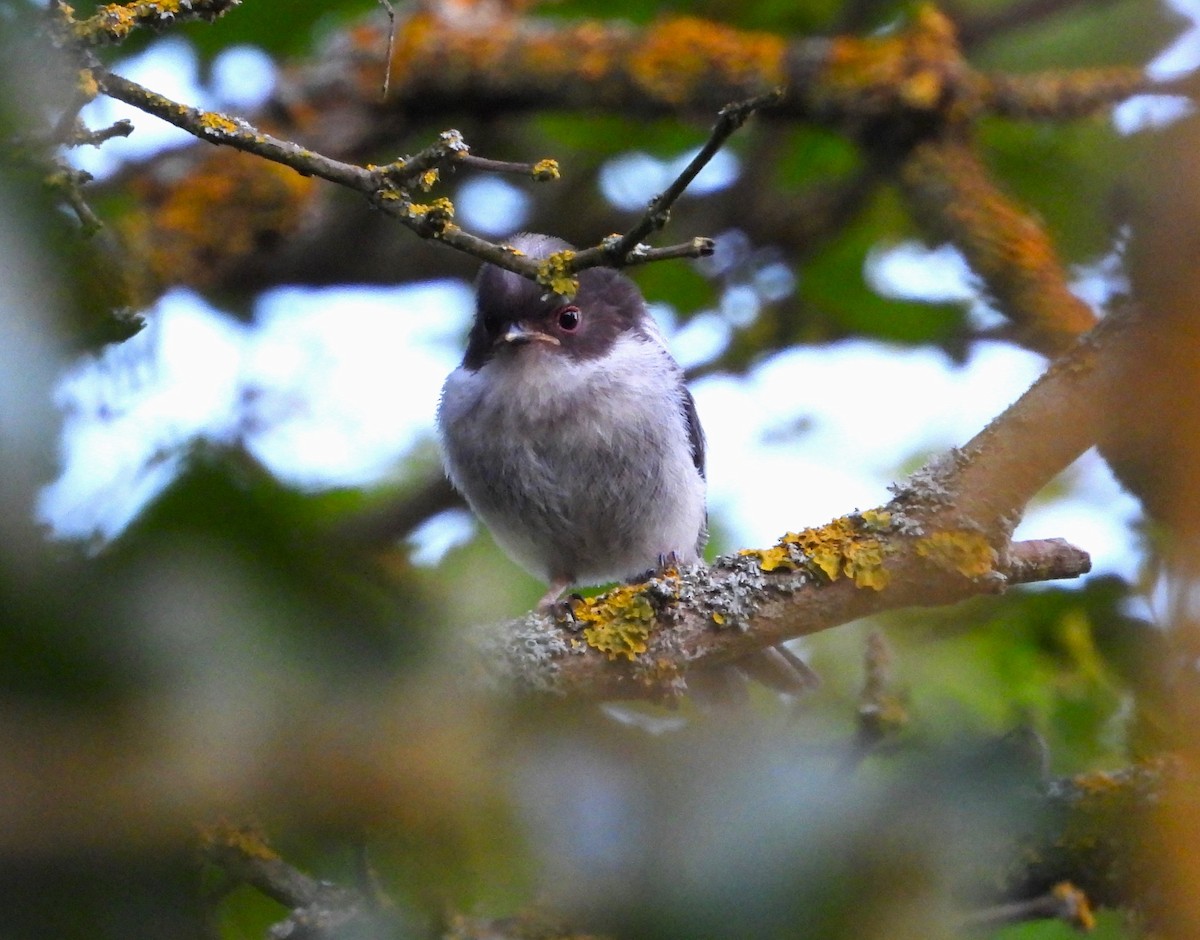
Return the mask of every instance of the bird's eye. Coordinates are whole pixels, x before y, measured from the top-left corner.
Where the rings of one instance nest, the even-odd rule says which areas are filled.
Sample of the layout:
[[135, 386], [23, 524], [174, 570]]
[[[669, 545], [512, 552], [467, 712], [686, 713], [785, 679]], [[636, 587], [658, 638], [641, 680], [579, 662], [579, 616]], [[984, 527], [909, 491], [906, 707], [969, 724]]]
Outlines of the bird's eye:
[[500, 325], [500, 321], [498, 317], [492, 314], [484, 315], [483, 322], [483, 326], [488, 333], [496, 333], [499, 329]]
[[557, 311], [557, 320], [559, 328], [565, 332], [570, 333], [575, 331], [578, 327], [581, 321], [581, 317], [579, 309], [574, 306], [566, 306]]

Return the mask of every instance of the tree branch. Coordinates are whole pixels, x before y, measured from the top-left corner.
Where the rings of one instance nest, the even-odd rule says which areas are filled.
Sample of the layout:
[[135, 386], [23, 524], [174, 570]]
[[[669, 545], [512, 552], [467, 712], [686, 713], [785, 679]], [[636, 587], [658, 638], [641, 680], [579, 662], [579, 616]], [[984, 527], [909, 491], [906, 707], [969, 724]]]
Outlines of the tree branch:
[[918, 220], [935, 241], [948, 240], [958, 247], [1001, 309], [1012, 320], [1022, 343], [1049, 356], [1065, 350], [1076, 337], [1095, 325], [1095, 318], [1088, 306], [1071, 292], [1053, 244], [1040, 223], [996, 188], [962, 127], [918, 144], [905, 159], [896, 177]]
[[1048, 892], [1032, 899], [1008, 903], [979, 911], [963, 919], [962, 927], [976, 930], [995, 930], [1003, 926], [1033, 920], [1058, 919], [1082, 931], [1089, 931], [1095, 928], [1095, 918], [1086, 894], [1069, 882], [1061, 882]]
[[156, 2], [152, 0], [137, 0], [127, 3], [111, 3], [100, 6], [92, 16], [82, 20], [74, 20], [70, 8], [61, 0], [53, 0], [50, 13], [58, 22], [60, 37], [84, 46], [96, 46], [116, 44], [124, 41], [136, 28], [148, 28], [161, 30], [180, 23], [199, 21], [212, 22], [240, 4], [242, 0], [176, 0], [172, 2]]
[[1012, 584], [1077, 577], [1091, 569], [1087, 554], [1061, 540], [1010, 543], [1010, 536], [1030, 498], [1097, 439], [1100, 405], [1130, 342], [1136, 342], [1133, 311], [1114, 314], [1080, 340], [1015, 403], [962, 448], [936, 459], [896, 488], [888, 506], [846, 516], [820, 528], [787, 535], [775, 546], [722, 557], [710, 567], [668, 571], [641, 585], [623, 586], [577, 606], [569, 623], [537, 614], [475, 631], [479, 658], [495, 682], [524, 692], [584, 696], [670, 698], [686, 687], [686, 672], [735, 660], [746, 654], [866, 616], [909, 606], [949, 604], [977, 594], [1000, 592]]
[[97, 69], [97, 82], [103, 93], [158, 117], [206, 141], [249, 153], [291, 168], [303, 176], [315, 176], [359, 192], [377, 208], [424, 238], [431, 238], [485, 262], [510, 270], [570, 298], [578, 287], [573, 274], [592, 267], [639, 264], [671, 259], [701, 257], [712, 253], [713, 241], [701, 238], [655, 250], [640, 244], [640, 236], [663, 225], [670, 205], [753, 110], [779, 98], [776, 93], [725, 108], [709, 142], [672, 185], [625, 236], [582, 251], [561, 252], [548, 259], [530, 259], [508, 247], [469, 234], [452, 222], [455, 207], [444, 197], [422, 205], [413, 200], [412, 189], [429, 190], [443, 171], [451, 171], [466, 162], [479, 169], [526, 172], [535, 180], [556, 179], [557, 164], [547, 159], [535, 164], [519, 164], [470, 158], [469, 147], [456, 129], [442, 132], [439, 141], [412, 157], [401, 158], [384, 166], [359, 166], [338, 160], [259, 130], [242, 119], [194, 108], [171, 100], [112, 72]]

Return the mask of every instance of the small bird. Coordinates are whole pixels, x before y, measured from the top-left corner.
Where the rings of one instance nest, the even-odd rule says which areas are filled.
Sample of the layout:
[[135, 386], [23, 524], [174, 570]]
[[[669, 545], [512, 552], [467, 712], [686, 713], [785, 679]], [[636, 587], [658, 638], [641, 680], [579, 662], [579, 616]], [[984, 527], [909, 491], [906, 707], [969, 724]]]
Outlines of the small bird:
[[[670, 561], [682, 564], [698, 563], [707, 538], [704, 436], [680, 366], [671, 355], [635, 284], [614, 269], [594, 268], [579, 272], [577, 295], [570, 301], [510, 271], [485, 263], [477, 279], [475, 316], [463, 362], [446, 379], [437, 414], [446, 473], [508, 555], [550, 586], [538, 609], [549, 610], [568, 586], [633, 578]], [[522, 233], [510, 246], [535, 259], [570, 248], [565, 241], [544, 235]]]

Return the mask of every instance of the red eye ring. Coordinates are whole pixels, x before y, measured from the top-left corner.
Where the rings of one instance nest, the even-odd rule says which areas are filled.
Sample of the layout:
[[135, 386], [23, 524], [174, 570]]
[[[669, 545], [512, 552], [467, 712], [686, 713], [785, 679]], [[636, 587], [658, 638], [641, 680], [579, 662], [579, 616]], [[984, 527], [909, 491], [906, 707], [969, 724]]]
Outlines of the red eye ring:
[[573, 305], [568, 305], [559, 309], [555, 314], [558, 327], [563, 331], [567, 333], [572, 333], [579, 327], [581, 320], [581, 314], [579, 308]]

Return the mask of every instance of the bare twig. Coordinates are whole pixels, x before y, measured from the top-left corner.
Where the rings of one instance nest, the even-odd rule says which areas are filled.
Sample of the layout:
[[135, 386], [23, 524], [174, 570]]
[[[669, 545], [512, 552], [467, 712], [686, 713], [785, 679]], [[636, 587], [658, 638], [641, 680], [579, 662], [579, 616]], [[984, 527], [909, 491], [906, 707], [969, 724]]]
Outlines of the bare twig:
[[377, 0], [385, 10], [388, 20], [387, 43], [384, 68], [384, 76], [381, 89], [381, 100], [386, 101], [390, 90], [390, 78], [392, 61], [393, 57], [396, 31], [395, 11], [389, 0]]
[[489, 159], [469, 154], [462, 159], [462, 165], [489, 172], [513, 173], [530, 176], [536, 180], [548, 180], [558, 178], [558, 165], [556, 161], [548, 159], [533, 163], [514, 162]]
[[82, 187], [93, 179], [90, 173], [70, 167], [64, 163], [58, 162], [58, 171], [48, 178], [49, 184], [59, 191], [78, 219], [85, 235], [93, 235], [103, 227], [103, 223], [83, 198]]
[[127, 137], [133, 133], [134, 127], [130, 119], [120, 119], [108, 127], [96, 130], [80, 127], [75, 128], [71, 134], [63, 141], [70, 147], [89, 145], [98, 147], [108, 140], [120, 137]]
[[783, 98], [783, 90], [777, 89], [769, 93], [741, 102], [728, 105], [722, 109], [706, 143], [671, 184], [651, 201], [642, 217], [618, 240], [605, 244], [604, 250], [612, 263], [618, 266], [626, 264], [644, 238], [665, 226], [672, 206], [733, 133], [741, 127], [755, 111], [778, 103]]

